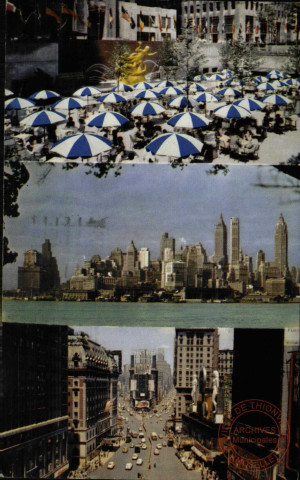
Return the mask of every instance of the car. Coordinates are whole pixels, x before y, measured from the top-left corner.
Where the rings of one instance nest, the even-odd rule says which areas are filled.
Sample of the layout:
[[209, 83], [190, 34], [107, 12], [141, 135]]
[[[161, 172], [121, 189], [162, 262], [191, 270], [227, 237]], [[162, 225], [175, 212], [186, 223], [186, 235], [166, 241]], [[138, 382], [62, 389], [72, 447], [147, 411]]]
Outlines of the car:
[[164, 435], [160, 434], [157, 436], [161, 439], [164, 437], [162, 436]]
[[154, 455], [159, 455], [160, 453], [158, 449], [155, 449], [154, 451]]
[[182, 458], [180, 459], [183, 464], [187, 462], [187, 458], [184, 457], [180, 457]]
[[139, 433], [139, 438], [144, 438], [144, 433], [142, 432]]
[[140, 432], [144, 429], [140, 426], [139, 429]]
[[144, 438], [143, 437], [141, 441], [142, 443], [142, 444], [146, 442], [146, 439]]
[[166, 447], [167, 446], [167, 442], [165, 440], [162, 444], [163, 447]]
[[193, 464], [191, 463], [186, 462], [185, 464], [184, 464], [187, 470], [192, 470], [193, 468]]
[[144, 450], [147, 449], [147, 445], [144, 443], [142, 446], [143, 451]]
[[123, 447], [122, 452], [123, 453], [127, 453], [128, 452], [128, 448], [127, 447]]
[[125, 470], [131, 470], [133, 466], [132, 463], [127, 463], [125, 467]]
[[130, 443], [130, 448], [134, 448], [135, 445], [132, 443], [131, 445]]
[[136, 465], [142, 465], [143, 463], [143, 459], [142, 458], [138, 458], [136, 462]]
[[107, 464], [107, 469], [113, 469], [115, 467], [115, 463], [111, 461]]
[[132, 456], [132, 460], [137, 460], [138, 458], [138, 454], [136, 453], [135, 452]]
[[162, 447], [162, 445], [161, 444], [157, 444], [156, 447], [157, 449], [161, 449]]

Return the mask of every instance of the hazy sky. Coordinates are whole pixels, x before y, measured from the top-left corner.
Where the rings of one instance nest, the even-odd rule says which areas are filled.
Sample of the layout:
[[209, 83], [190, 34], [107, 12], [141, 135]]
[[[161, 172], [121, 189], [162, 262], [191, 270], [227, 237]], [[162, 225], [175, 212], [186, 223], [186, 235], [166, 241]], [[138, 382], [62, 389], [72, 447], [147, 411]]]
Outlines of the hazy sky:
[[[157, 348], [164, 348], [166, 361], [170, 364], [173, 370], [173, 360], [175, 328], [147, 328], [111, 327], [89, 327], [83, 326], [82, 328], [74, 327], [75, 332], [83, 331], [89, 335], [91, 339], [102, 345], [106, 349], [122, 350], [123, 361], [123, 365], [130, 363], [130, 354], [139, 349], [157, 350]], [[219, 338], [219, 349], [233, 348], [233, 335], [234, 329], [230, 328], [218, 328]], [[116, 328], [119, 330], [116, 335]]]
[[[31, 247], [41, 252], [41, 245], [46, 238], [51, 240], [53, 254], [57, 259], [62, 281], [70, 278], [76, 265], [80, 266], [94, 254], [100, 254], [102, 258], [110, 254], [111, 250], [117, 246], [125, 251], [132, 239], [137, 248], [146, 247], [150, 249], [152, 259], [158, 258], [160, 235], [165, 231], [176, 238], [176, 248], [201, 242], [209, 256], [214, 254], [214, 227], [222, 213], [229, 232], [230, 217], [238, 217], [240, 221], [240, 244], [244, 252], [255, 257], [258, 250], [263, 249], [266, 253], [267, 261], [272, 261], [274, 256], [274, 228], [281, 211], [287, 223], [289, 235], [289, 264], [299, 266], [299, 189], [281, 187], [298, 182], [271, 167], [231, 166], [228, 174], [206, 175], [210, 165], [189, 165], [182, 170], [178, 168], [174, 169], [167, 165], [124, 165], [120, 176], [116, 178], [111, 171], [107, 178], [100, 179], [86, 174], [87, 168], [83, 166], [65, 172], [60, 165], [52, 166], [33, 163], [28, 165], [31, 180], [21, 189], [19, 197], [20, 217], [13, 219], [5, 219], [5, 234], [9, 239], [10, 247], [19, 253], [17, 262], [4, 268], [4, 288], [17, 288], [17, 267], [23, 264], [23, 253]], [[102, 228], [86, 227], [89, 218], [101, 221]], [[260, 182], [274, 185], [270, 189], [257, 186]]]

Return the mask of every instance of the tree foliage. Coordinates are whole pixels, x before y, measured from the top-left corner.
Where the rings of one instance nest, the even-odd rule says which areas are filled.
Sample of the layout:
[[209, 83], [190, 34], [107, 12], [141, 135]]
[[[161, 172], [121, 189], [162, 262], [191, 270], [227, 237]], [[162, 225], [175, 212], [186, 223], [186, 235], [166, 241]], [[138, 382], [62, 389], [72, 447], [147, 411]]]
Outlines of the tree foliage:
[[192, 80], [194, 76], [202, 73], [202, 66], [206, 59], [206, 57], [202, 49], [202, 44], [199, 38], [195, 34], [191, 26], [187, 26], [184, 30], [182, 35], [178, 39], [175, 45], [175, 51], [180, 75], [187, 81]]
[[112, 76], [119, 81], [120, 77], [127, 75], [128, 69], [126, 65], [128, 62], [128, 58], [131, 53], [129, 46], [125, 43], [117, 42], [112, 52], [111, 57], [109, 64], [110, 70], [111, 68]]
[[223, 68], [230, 68], [232, 71], [234, 76], [240, 79], [251, 77], [260, 64], [259, 55], [254, 45], [244, 41], [240, 34], [237, 39], [231, 44], [222, 45], [220, 48], [220, 54]]
[[175, 46], [174, 41], [173, 41], [167, 37], [165, 37], [162, 43], [158, 53], [158, 63], [161, 69], [165, 74], [166, 79], [174, 78], [179, 67], [177, 54]]
[[298, 77], [300, 76], [300, 45], [294, 45], [289, 48], [288, 53], [288, 61], [286, 65], [285, 66], [285, 70], [288, 75]]

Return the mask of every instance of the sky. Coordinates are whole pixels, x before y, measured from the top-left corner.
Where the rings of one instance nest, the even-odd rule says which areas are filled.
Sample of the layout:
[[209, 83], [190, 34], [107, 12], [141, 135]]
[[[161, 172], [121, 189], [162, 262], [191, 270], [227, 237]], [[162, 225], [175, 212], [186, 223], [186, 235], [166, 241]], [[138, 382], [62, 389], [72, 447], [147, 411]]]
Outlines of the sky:
[[[108, 327], [90, 327], [83, 326], [82, 328], [74, 327], [75, 332], [79, 332], [83, 331], [89, 335], [91, 339], [102, 345], [105, 349], [122, 350], [123, 365], [130, 363], [130, 354], [140, 349], [157, 350], [157, 348], [164, 348], [165, 359], [170, 365], [173, 370], [174, 339], [175, 337], [175, 328], [154, 328]], [[233, 334], [234, 330], [231, 328], [221, 328], [217, 330], [219, 334], [219, 349], [233, 349]], [[116, 328], [119, 330], [116, 336]], [[120, 330], [122, 330], [121, 335]]]
[[[50, 239], [53, 254], [57, 259], [62, 282], [71, 277], [76, 266], [81, 266], [95, 254], [105, 257], [117, 246], [125, 252], [132, 239], [137, 249], [149, 247], [152, 259], [158, 258], [160, 237], [165, 232], [176, 238], [176, 248], [201, 242], [209, 256], [214, 255], [214, 228], [221, 213], [229, 231], [230, 217], [238, 217], [240, 221], [240, 244], [243, 251], [255, 259], [257, 251], [262, 248], [266, 253], [267, 262], [274, 259], [274, 228], [281, 212], [288, 226], [289, 240], [289, 265], [300, 266], [299, 241], [300, 226], [299, 205], [299, 182], [272, 167], [232, 165], [228, 174], [208, 175], [209, 165], [189, 165], [181, 170], [167, 165], [124, 165], [120, 176], [116, 177], [111, 171], [106, 178], [100, 179], [91, 174], [87, 175], [88, 168], [82, 165], [70, 171], [63, 170], [61, 165], [43, 165], [33, 162], [27, 164], [30, 175], [29, 181], [20, 191], [18, 200], [20, 216], [16, 218], [5, 218], [5, 234], [9, 239], [10, 248], [19, 253], [17, 262], [4, 267], [3, 289], [17, 288], [17, 267], [23, 265], [23, 253], [29, 249], [41, 250], [41, 246], [45, 239]], [[98, 221], [100, 226], [90, 228], [86, 224], [91, 219]]]

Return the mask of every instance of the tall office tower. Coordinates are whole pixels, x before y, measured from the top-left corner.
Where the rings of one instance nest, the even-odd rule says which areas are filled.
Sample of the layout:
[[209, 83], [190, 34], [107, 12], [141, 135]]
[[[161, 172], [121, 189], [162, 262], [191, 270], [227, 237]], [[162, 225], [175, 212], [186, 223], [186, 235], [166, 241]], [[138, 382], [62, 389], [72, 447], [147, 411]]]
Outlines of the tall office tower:
[[122, 351], [107, 351], [102, 346], [90, 339], [88, 335], [83, 332], [79, 334], [70, 329], [68, 339], [68, 410], [69, 420], [68, 424], [69, 436], [69, 456], [72, 470], [86, 466], [89, 459], [98, 454], [99, 445], [107, 435], [115, 435], [117, 431], [117, 388], [118, 378], [122, 368]]
[[158, 397], [158, 372], [156, 362], [156, 355], [153, 355], [153, 352], [149, 350], [140, 350], [131, 355], [131, 360], [129, 372], [130, 376], [129, 382], [130, 386], [130, 402], [133, 408], [137, 410], [148, 410], [157, 404]]
[[230, 262], [231, 266], [234, 266], [238, 264], [240, 256], [240, 236], [239, 223], [239, 219], [234, 217], [233, 216], [230, 220]]
[[68, 332], [68, 326], [13, 323], [5, 323], [0, 326], [0, 361], [1, 367], [0, 380], [0, 471], [2, 477], [29, 478], [57, 478], [69, 469], [69, 463], [67, 457], [68, 409], [68, 378], [67, 374], [68, 362], [67, 338]]
[[150, 252], [148, 248], [141, 248], [141, 249], [139, 252], [138, 257], [141, 270], [142, 269], [151, 267], [150, 266]]
[[218, 263], [226, 264], [228, 263], [227, 250], [227, 228], [225, 224], [221, 213], [220, 218], [218, 223], [215, 227], [215, 250], [214, 259], [215, 263], [220, 264]]
[[275, 228], [275, 265], [278, 267], [280, 275], [284, 276], [288, 269], [288, 234], [287, 225], [281, 213]]
[[165, 248], [170, 248], [173, 253], [174, 256], [175, 252], [175, 238], [171, 237], [170, 238], [168, 233], [163, 233], [165, 234], [162, 234], [160, 242], [160, 259], [163, 260], [164, 258], [164, 252]]
[[207, 262], [207, 255], [205, 250], [201, 243], [199, 243], [193, 246], [187, 246], [183, 253], [183, 260], [185, 260], [186, 266], [186, 279], [185, 284], [189, 287], [193, 287], [197, 286], [197, 275]]
[[123, 273], [130, 273], [135, 272], [138, 268], [138, 261], [137, 263], [138, 257], [138, 253], [133, 241], [132, 240], [126, 252], [124, 260]]
[[200, 368], [205, 367], [207, 374], [207, 388], [212, 388], [212, 375], [213, 371], [218, 369], [219, 336], [217, 329], [210, 329], [176, 328], [175, 333], [174, 358], [174, 385], [176, 389], [175, 410], [175, 422], [180, 429], [182, 418], [182, 414], [187, 412], [189, 407], [193, 401], [192, 396], [194, 374], [199, 379]]
[[255, 270], [258, 271], [261, 264], [265, 262], [265, 252], [263, 250], [259, 250], [257, 253], [256, 260], [256, 265]]

